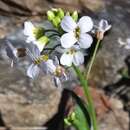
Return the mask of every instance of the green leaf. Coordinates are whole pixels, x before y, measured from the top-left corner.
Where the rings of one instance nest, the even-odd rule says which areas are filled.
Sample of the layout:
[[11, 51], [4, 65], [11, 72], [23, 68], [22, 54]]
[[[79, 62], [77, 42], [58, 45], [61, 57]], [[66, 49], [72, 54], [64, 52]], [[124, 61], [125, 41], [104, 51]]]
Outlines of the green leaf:
[[91, 126], [91, 119], [88, 111], [87, 108], [84, 103], [76, 94], [72, 92], [72, 96], [75, 100], [76, 104], [74, 111], [75, 115], [75, 121], [74, 119], [72, 124], [78, 129], [76, 130], [90, 130]]
[[91, 128], [91, 119], [89, 113], [87, 109], [87, 106], [86, 108], [84, 102], [80, 99], [81, 98], [77, 96], [74, 92], [70, 91], [69, 91], [72, 97], [75, 102], [76, 105], [74, 106], [74, 110], [68, 117], [64, 119], [64, 121], [67, 126], [72, 126], [70, 125], [74, 126], [77, 130], [90, 130]]

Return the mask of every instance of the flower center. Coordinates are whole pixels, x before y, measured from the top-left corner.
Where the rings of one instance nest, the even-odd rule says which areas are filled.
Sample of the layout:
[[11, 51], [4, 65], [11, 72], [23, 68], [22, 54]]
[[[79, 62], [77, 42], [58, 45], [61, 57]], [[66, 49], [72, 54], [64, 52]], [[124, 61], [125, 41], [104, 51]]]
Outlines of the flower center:
[[74, 32], [76, 38], [79, 39], [80, 35], [80, 29], [81, 28], [77, 27]]
[[43, 36], [44, 32], [43, 28], [37, 27], [36, 26], [33, 30], [34, 37], [37, 39], [38, 39]]
[[62, 67], [60, 66], [58, 66], [58, 68], [57, 66], [54, 74], [59, 77], [62, 76], [62, 75], [64, 71]]
[[67, 53], [67, 54], [71, 54], [72, 55], [76, 53], [76, 50], [73, 48], [71, 48]]
[[47, 61], [49, 59], [48, 55], [42, 55], [40, 56], [34, 60], [34, 64], [38, 64], [37, 65], [44, 61]]

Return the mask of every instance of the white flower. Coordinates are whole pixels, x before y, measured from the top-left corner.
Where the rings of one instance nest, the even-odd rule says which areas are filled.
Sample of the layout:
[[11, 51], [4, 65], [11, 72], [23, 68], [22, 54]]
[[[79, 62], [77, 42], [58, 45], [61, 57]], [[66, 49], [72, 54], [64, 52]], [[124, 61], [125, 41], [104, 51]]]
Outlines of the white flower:
[[108, 24], [108, 21], [103, 19], [101, 20], [100, 21], [98, 26], [98, 30], [103, 33], [104, 33], [109, 30], [110, 30], [112, 26]]
[[111, 29], [112, 26], [108, 24], [108, 21], [103, 19], [101, 20], [100, 21], [98, 26], [96, 26], [97, 30], [96, 34], [97, 38], [97, 39], [102, 40], [104, 37], [104, 33], [110, 29]]
[[40, 72], [41, 69], [45, 74], [46, 70], [46, 66], [45, 61], [48, 60], [48, 57], [44, 55], [40, 55], [40, 50], [36, 47], [38, 46], [33, 45], [31, 49], [30, 50], [27, 48], [26, 52], [29, 57], [31, 60], [32, 61], [30, 65], [27, 70], [27, 76], [28, 76], [33, 79], [37, 78]]
[[23, 31], [24, 35], [28, 36], [27, 37], [26, 42], [29, 43], [31, 42], [35, 44], [36, 46], [37, 44], [37, 46], [41, 52], [48, 41], [47, 37], [43, 36], [43, 29], [38, 27], [36, 27], [30, 22], [28, 21], [24, 23], [24, 30]]
[[59, 61], [57, 57], [55, 55], [55, 57], [54, 61], [50, 59], [46, 61], [46, 63], [47, 67], [46, 65], [47, 69], [46, 67], [47, 73], [49, 73], [54, 77], [54, 81], [56, 85], [56, 86], [61, 87], [61, 82], [66, 81], [68, 79], [66, 74], [64, 68], [59, 65]]
[[73, 20], [71, 16], [65, 16], [61, 22], [61, 26], [62, 28], [66, 33], [62, 35], [61, 39], [61, 43], [62, 47], [66, 48], [70, 48], [71, 47], [77, 42], [81, 48], [89, 48], [91, 45], [93, 41], [92, 37], [90, 37], [92, 36], [86, 33], [92, 30], [91, 29], [93, 28], [93, 23], [92, 19], [88, 16], [84, 16], [81, 18], [80, 19], [78, 23], [77, 23]]
[[84, 63], [84, 55], [86, 54], [82, 53], [84, 52], [79, 49], [77, 49], [74, 45], [73, 47], [67, 50], [61, 55], [60, 62], [62, 65], [65, 65], [70, 67], [72, 64], [72, 63], [76, 65], [77, 66], [78, 66]]
[[124, 41], [120, 38], [118, 38], [118, 42], [120, 45], [125, 47], [125, 49], [130, 49], [130, 38], [127, 38], [126, 41]]

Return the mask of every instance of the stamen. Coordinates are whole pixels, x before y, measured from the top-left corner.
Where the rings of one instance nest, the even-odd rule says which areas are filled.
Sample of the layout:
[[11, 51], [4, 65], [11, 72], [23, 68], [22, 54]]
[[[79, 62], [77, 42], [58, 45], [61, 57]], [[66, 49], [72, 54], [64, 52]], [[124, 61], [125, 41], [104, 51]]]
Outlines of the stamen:
[[33, 61], [37, 59], [36, 58], [28, 48], [26, 50], [26, 54], [31, 57]]
[[80, 29], [81, 28], [77, 27], [74, 32], [75, 34], [75, 36], [78, 40], [80, 36]]

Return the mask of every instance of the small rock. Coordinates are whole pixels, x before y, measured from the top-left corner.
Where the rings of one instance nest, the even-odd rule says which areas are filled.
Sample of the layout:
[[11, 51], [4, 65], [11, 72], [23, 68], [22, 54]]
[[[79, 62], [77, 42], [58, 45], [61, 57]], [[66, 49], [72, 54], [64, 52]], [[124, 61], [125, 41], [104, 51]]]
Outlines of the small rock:
[[110, 101], [112, 108], [117, 109], [123, 109], [123, 105], [122, 101], [114, 98], [111, 98]]

